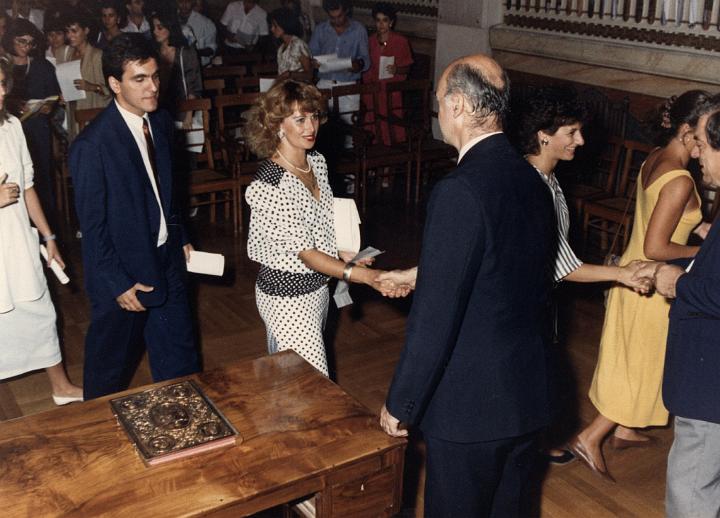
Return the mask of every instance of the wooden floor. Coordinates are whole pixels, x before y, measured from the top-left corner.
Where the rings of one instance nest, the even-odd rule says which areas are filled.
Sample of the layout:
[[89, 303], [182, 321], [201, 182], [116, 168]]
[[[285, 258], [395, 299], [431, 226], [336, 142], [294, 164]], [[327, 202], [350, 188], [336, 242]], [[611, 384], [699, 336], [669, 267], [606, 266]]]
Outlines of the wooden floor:
[[[614, 452], [606, 445], [606, 461], [618, 484], [610, 484], [595, 476], [578, 461], [537, 474], [542, 485], [538, 495], [538, 515], [544, 517], [584, 518], [610, 516], [634, 516], [648, 518], [663, 516], [663, 505], [666, 459], [672, 439], [671, 428], [650, 430], [659, 441], [655, 449]], [[248, 260], [245, 251], [246, 236], [233, 238], [230, 225], [210, 227], [202, 213], [194, 222], [197, 248], [207, 251], [225, 253], [228, 273], [221, 281], [196, 276], [194, 300], [205, 369], [265, 354], [265, 331], [254, 304], [254, 283], [257, 266]], [[403, 343], [405, 320], [412, 300], [388, 300], [356, 285], [351, 291], [356, 304], [330, 315], [330, 333], [333, 337], [330, 351], [337, 383], [374, 411], [379, 412]], [[563, 374], [567, 387], [565, 393], [574, 409], [565, 418], [562, 428], [567, 435], [592, 418], [594, 410], [586, 395], [594, 367], [603, 313], [602, 292], [598, 287], [565, 287], [562, 321], [568, 368]], [[388, 251], [378, 259], [377, 267], [404, 267], [416, 264], [422, 232], [423, 210], [397, 208], [386, 191], [371, 205], [363, 222], [364, 243]], [[83, 340], [88, 323], [88, 305], [82, 288], [79, 240], [72, 237], [74, 230], [66, 227], [61, 244], [72, 280], [69, 286], [61, 286], [50, 280], [57, 310], [65, 361], [71, 380], [82, 382]], [[49, 383], [43, 371], [0, 382], [0, 419], [9, 419], [52, 409]], [[422, 444], [413, 439], [406, 464], [404, 516], [422, 516]], [[143, 360], [133, 381], [133, 387], [151, 382], [147, 364]]]

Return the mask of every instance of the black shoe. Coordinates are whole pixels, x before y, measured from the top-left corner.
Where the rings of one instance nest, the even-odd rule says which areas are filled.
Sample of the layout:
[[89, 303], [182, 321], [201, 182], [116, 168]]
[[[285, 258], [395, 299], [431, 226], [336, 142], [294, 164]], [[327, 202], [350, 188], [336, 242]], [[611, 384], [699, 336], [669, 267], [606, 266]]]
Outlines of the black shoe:
[[563, 449], [561, 455], [553, 455], [549, 453], [549, 451], [543, 453], [542, 455], [543, 459], [552, 464], [558, 465], [562, 465], [567, 464], [573, 461], [576, 457], [571, 451]]

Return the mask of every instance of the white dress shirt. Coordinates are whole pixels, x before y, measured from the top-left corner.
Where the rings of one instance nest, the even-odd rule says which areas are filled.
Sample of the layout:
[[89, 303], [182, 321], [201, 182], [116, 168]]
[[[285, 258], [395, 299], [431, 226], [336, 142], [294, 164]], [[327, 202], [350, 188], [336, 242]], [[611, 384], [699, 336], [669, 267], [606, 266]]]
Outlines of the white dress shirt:
[[[217, 50], [217, 30], [215, 25], [212, 20], [193, 10], [189, 16], [186, 24], [191, 30], [195, 40], [194, 42], [197, 49], [199, 50], [207, 48], [211, 48], [214, 54]], [[206, 66], [211, 62], [212, 56], [200, 56], [202, 66]], [[190, 46], [193, 44], [189, 42]]]
[[503, 132], [499, 131], [488, 133], [474, 138], [469, 141], [463, 146], [459, 152], [459, 154], [457, 162], [459, 163], [462, 159], [465, 154], [474, 146], [478, 143], [487, 138], [491, 136]]
[[[220, 21], [227, 29], [232, 34], [241, 33], [252, 36], [252, 45], [255, 44], [260, 36], [268, 35], [269, 31], [266, 11], [257, 4], [246, 14], [242, 0], [237, 0], [229, 3]], [[243, 48], [242, 44], [224, 40], [227, 45], [234, 48]]]
[[157, 246], [159, 247], [164, 244], [167, 240], [168, 235], [167, 226], [158, 190], [152, 170], [147, 147], [147, 144], [143, 130], [143, 119], [148, 120], [148, 124], [152, 137], [152, 126], [150, 125], [147, 113], [142, 117], [136, 115], [123, 108], [116, 100], [115, 103], [120, 113], [131, 132], [137, 144], [143, 160], [147, 174], [160, 209], [160, 229], [159, 227]]
[[128, 19], [125, 27], [121, 28], [121, 32], [130, 33], [150, 33], [151, 29], [150, 25], [147, 19], [144, 16], [140, 26], [135, 25], [132, 21]]

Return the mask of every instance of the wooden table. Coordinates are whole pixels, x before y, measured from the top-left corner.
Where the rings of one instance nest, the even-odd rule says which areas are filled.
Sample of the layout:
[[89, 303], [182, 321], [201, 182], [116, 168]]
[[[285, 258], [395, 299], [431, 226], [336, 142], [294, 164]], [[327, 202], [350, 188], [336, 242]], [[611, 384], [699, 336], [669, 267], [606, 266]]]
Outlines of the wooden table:
[[294, 353], [286, 352], [191, 376], [242, 435], [241, 444], [153, 467], [145, 467], [111, 412], [108, 397], [0, 423], [0, 499], [3, 517], [28, 516], [121, 516], [125, 517], [244, 516], [303, 497], [315, 495], [317, 516], [391, 516], [400, 510], [405, 441], [385, 435], [378, 425], [376, 416]]

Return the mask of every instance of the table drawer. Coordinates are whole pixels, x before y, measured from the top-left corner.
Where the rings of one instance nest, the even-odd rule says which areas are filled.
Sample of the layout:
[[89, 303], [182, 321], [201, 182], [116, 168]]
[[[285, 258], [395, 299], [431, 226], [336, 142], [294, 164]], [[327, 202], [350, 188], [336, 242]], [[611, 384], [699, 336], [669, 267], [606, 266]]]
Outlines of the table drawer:
[[388, 466], [382, 470], [343, 484], [331, 487], [332, 516], [357, 517], [391, 516], [397, 513], [400, 509], [393, 509], [393, 504], [395, 500], [396, 480], [393, 466]]

